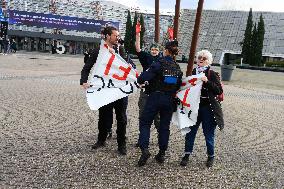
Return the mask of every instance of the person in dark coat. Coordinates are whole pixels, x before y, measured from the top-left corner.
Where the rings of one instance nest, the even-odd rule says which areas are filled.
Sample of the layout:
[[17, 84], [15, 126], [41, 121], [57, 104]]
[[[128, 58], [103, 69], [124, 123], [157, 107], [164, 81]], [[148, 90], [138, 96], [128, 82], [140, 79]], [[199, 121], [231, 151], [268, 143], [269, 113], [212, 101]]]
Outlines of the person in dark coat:
[[17, 47], [15, 39], [12, 39], [11, 48], [13, 51], [13, 53], [16, 53], [17, 49]]
[[[106, 138], [107, 140], [108, 131], [111, 127], [113, 123], [113, 108], [115, 111], [117, 123], [117, 128], [116, 132], [117, 136], [118, 152], [122, 155], [126, 155], [127, 152], [126, 147], [126, 132], [127, 118], [126, 111], [128, 103], [128, 97], [123, 98], [115, 101], [100, 108], [99, 109], [99, 117], [98, 128], [99, 132], [97, 141], [92, 147], [93, 149], [97, 149], [105, 146]], [[95, 63], [97, 59], [99, 52], [99, 47], [93, 50], [83, 68], [81, 74], [80, 84], [85, 90], [91, 86], [87, 82], [90, 71]], [[116, 28], [111, 26], [107, 26], [102, 32], [104, 39], [109, 47], [112, 48], [117, 45], [119, 37], [119, 33]], [[121, 54], [122, 57], [126, 59], [125, 55]], [[111, 49], [116, 51], [118, 49], [114, 48], [116, 49]]]
[[90, 49], [86, 49], [83, 54], [84, 54], [84, 63], [86, 63], [90, 56], [91, 49], [90, 51]]
[[0, 37], [0, 52], [1, 54], [4, 49], [4, 42], [3, 44], [4, 41], [2, 37]]
[[[140, 43], [140, 28], [137, 28], [136, 33], [136, 37], [135, 46], [137, 55], [143, 69], [143, 71], [145, 71], [154, 63], [161, 57], [160, 52], [160, 50], [157, 44], [152, 44], [150, 47], [150, 52], [148, 52], [141, 50]], [[138, 102], [139, 112], [139, 119], [141, 119], [143, 111], [146, 101], [148, 97], [148, 94], [147, 87], [145, 91], [141, 90], [140, 89], [140, 94]], [[155, 127], [157, 130], [158, 131], [160, 123], [160, 121], [159, 114], [157, 114], [154, 120], [154, 123]], [[139, 147], [139, 140], [136, 144], [136, 147]], [[135, 26], [138, 27], [138, 26], [139, 25]]]
[[150, 68], [146, 71], [141, 73], [141, 74], [138, 78], [138, 83], [148, 85], [148, 93], [149, 95], [147, 99], [144, 107], [143, 112], [139, 121], [139, 145], [142, 152], [138, 162], [138, 166], [144, 166], [149, 158], [150, 157], [150, 153], [148, 149], [149, 143], [150, 133], [150, 129], [153, 121], [155, 117], [159, 112], [160, 116], [160, 126], [158, 130], [159, 134], [158, 137], [159, 149], [159, 153], [155, 157], [156, 161], [161, 164], [163, 164], [165, 160], [165, 153], [168, 147], [168, 144], [170, 132], [170, 124], [175, 105], [175, 95], [181, 85], [181, 80], [183, 74], [178, 64], [174, 61], [174, 57], [178, 54], [177, 41], [167, 42], [164, 52], [164, 57], [160, 58], [156, 63], [150, 65]]
[[[216, 98], [216, 96], [221, 94], [223, 91], [220, 80], [216, 72], [210, 69], [210, 65], [213, 59], [211, 53], [206, 50], [202, 50], [197, 53], [197, 68], [193, 69], [193, 74], [205, 73], [205, 77], [202, 77], [203, 85], [202, 85], [200, 101], [197, 121], [195, 125], [190, 128], [190, 132], [186, 134], [185, 139], [185, 150], [184, 155], [180, 163], [181, 166], [186, 166], [189, 160], [189, 156], [192, 155], [195, 138], [200, 124], [202, 123], [203, 133], [205, 137], [208, 158], [207, 159], [206, 166], [209, 167], [213, 166], [215, 154], [214, 152], [214, 148], [215, 130], [217, 126], [222, 130], [224, 126], [223, 114], [220, 102]], [[210, 71], [210, 78], [208, 76]]]

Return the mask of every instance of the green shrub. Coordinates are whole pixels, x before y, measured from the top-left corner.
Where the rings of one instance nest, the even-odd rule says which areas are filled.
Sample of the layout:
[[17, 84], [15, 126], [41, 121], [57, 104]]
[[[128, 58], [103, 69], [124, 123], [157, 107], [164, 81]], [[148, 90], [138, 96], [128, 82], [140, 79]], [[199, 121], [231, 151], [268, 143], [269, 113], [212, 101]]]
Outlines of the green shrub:
[[272, 62], [267, 62], [265, 63], [266, 67], [280, 67], [284, 68], [284, 61], [274, 61]]

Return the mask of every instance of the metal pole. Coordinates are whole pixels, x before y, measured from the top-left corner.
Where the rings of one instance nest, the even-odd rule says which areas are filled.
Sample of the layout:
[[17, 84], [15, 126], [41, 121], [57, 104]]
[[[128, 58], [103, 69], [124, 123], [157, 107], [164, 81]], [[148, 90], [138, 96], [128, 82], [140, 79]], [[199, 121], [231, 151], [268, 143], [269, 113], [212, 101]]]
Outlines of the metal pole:
[[180, 7], [180, 0], [176, 0], [175, 10], [174, 25], [174, 30], [173, 37], [174, 39], [178, 39], [178, 29], [179, 23]]
[[200, 25], [202, 12], [204, 0], [199, 0], [198, 6], [196, 14], [196, 18], [194, 28], [191, 44], [190, 52], [189, 56], [189, 60], [188, 62], [186, 76], [191, 76], [192, 74], [193, 67], [195, 55], [196, 49], [198, 38]]
[[159, 43], [160, 34], [159, 19], [159, 0], [155, 0], [155, 42], [158, 43]]

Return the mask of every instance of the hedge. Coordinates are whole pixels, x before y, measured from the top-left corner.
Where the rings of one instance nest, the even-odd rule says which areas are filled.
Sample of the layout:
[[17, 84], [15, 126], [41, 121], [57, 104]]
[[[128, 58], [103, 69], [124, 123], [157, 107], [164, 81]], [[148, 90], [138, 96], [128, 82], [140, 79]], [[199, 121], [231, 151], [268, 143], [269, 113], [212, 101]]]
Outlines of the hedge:
[[284, 68], [284, 61], [275, 61], [273, 62], [267, 62], [265, 63], [266, 67], [279, 67]]

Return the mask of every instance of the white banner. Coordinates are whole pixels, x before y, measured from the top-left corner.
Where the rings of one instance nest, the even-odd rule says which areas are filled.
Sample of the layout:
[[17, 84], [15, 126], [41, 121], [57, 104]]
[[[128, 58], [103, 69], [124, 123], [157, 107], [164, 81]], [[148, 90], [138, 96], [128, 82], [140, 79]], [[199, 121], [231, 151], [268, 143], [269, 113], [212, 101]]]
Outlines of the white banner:
[[191, 76], [182, 79], [182, 85], [179, 92], [177, 93], [177, 97], [179, 98], [181, 102], [178, 106], [176, 112], [174, 112], [172, 120], [175, 125], [180, 129], [182, 134], [184, 135], [190, 131], [190, 127], [196, 124], [200, 100], [201, 91], [202, 83], [201, 77], [205, 75], [203, 74], [200, 74]]
[[99, 54], [97, 60], [92, 69], [89, 76], [88, 83], [92, 86], [86, 90], [86, 95], [88, 104], [91, 110], [97, 110], [101, 107], [122, 98], [127, 96], [137, 91], [138, 86], [137, 81], [138, 72], [129, 64], [118, 54], [109, 52], [109, 48], [103, 39], [101, 42]]

